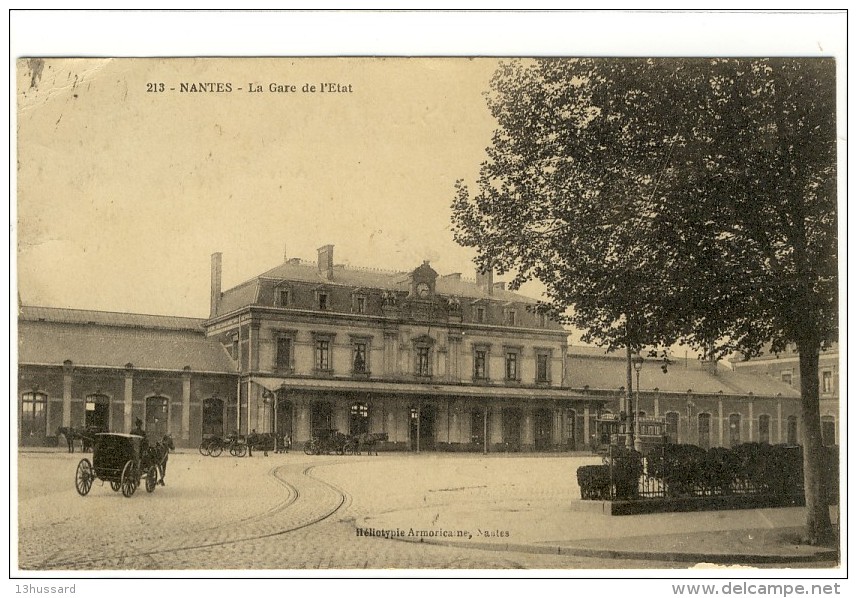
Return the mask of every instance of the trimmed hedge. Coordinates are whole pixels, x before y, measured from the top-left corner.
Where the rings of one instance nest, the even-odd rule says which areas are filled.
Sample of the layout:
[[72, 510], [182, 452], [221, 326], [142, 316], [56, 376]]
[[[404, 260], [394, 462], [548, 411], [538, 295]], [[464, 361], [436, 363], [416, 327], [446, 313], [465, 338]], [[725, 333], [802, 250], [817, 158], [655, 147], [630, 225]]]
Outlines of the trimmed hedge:
[[581, 498], [585, 500], [610, 500], [610, 474], [608, 465], [588, 465], [577, 468], [577, 479], [581, 494]]
[[[669, 444], [647, 456], [645, 460], [647, 479], [660, 481], [664, 495], [668, 498], [710, 496], [747, 495], [794, 497], [803, 495], [803, 466], [802, 447], [798, 446], [745, 443], [730, 449], [716, 447], [707, 451], [695, 445]], [[632, 449], [620, 446], [611, 446], [604, 465], [579, 468], [577, 473], [582, 498], [602, 499], [606, 496], [621, 500], [638, 498], [644, 460], [640, 454]], [[837, 504], [839, 470], [838, 447], [825, 447], [824, 474], [831, 504]]]

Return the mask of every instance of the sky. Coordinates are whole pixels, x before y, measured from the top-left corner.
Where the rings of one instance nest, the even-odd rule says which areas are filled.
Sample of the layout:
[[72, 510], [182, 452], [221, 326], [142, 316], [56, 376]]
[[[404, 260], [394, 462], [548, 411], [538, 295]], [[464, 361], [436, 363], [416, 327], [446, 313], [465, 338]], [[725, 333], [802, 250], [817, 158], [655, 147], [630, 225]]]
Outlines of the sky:
[[[13, 72], [16, 198], [11, 224], [18, 296], [24, 304], [85, 309], [206, 317], [209, 303], [210, 254], [222, 251], [224, 289], [271, 269], [288, 256], [315, 260], [318, 246], [334, 244], [336, 263], [408, 271], [427, 259], [438, 272], [473, 274], [472, 250], [456, 246], [449, 228], [455, 179], [474, 180], [495, 126], [483, 97], [498, 58], [467, 58], [462, 56], [592, 55], [841, 54], [841, 19], [823, 15], [613, 13], [399, 14], [170, 14], [168, 19], [151, 19], [152, 13], [99, 13], [109, 26], [100, 26], [88, 14], [78, 27], [65, 26], [78, 15], [60, 14], [50, 24], [51, 13], [17, 14], [10, 40], [14, 56], [114, 56], [118, 58], [19, 60]], [[356, 53], [401, 56], [459, 54], [449, 58], [207, 58], [133, 59], [127, 56], [344, 55]], [[181, 83], [229, 83], [231, 92], [181, 92]], [[321, 83], [336, 83], [349, 92], [321, 93]], [[543, 288], [535, 282], [521, 291], [537, 298]], [[270, 85], [296, 85], [295, 91], [271, 92]], [[317, 85], [317, 92], [302, 91], [304, 84]], [[251, 84], [262, 86], [262, 93], [247, 91]]]
[[[318, 246], [334, 244], [336, 263], [409, 271], [428, 259], [439, 273], [473, 272], [473, 252], [455, 245], [450, 230], [450, 210], [456, 178], [474, 179], [495, 125], [483, 99], [496, 59], [306, 58], [298, 59], [75, 59], [21, 60], [17, 66], [18, 114], [18, 269], [21, 301], [26, 304], [205, 317], [208, 307], [210, 254], [222, 251], [224, 289], [274, 267], [287, 256], [315, 260]], [[232, 92], [189, 92], [181, 89], [202, 83], [220, 83]], [[147, 85], [162, 83], [165, 91], [147, 91]]]

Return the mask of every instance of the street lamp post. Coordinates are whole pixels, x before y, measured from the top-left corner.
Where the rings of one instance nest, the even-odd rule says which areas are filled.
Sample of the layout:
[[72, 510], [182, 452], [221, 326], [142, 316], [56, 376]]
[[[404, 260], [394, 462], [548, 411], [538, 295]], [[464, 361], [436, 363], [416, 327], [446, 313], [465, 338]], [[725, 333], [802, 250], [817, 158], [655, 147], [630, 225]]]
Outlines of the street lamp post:
[[633, 367], [636, 373], [636, 382], [637, 382], [635, 399], [636, 401], [636, 406], [634, 412], [634, 448], [637, 452], [641, 452], [642, 448], [642, 441], [641, 441], [639, 416], [640, 410], [640, 372], [643, 366], [644, 358], [638, 353], [632, 360]]
[[624, 411], [624, 420], [622, 425], [625, 436], [625, 446], [629, 448], [633, 447], [634, 437], [634, 433], [632, 415], [633, 408], [632, 399], [633, 388], [632, 371], [632, 354], [630, 344], [626, 345], [626, 382]]
[[277, 453], [277, 433], [276, 435], [277, 427], [277, 406], [278, 400], [277, 394], [266, 389], [263, 393], [263, 402], [267, 405], [273, 404], [273, 427], [274, 447], [274, 453]]

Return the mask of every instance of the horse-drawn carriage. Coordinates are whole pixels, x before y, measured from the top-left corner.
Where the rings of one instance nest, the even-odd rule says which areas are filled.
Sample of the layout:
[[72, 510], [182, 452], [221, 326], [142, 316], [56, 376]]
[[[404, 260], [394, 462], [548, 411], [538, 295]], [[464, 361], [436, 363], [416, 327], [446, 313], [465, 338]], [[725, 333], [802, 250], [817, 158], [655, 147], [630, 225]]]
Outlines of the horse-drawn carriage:
[[252, 433], [246, 437], [236, 434], [232, 434], [224, 438], [213, 436], [203, 439], [199, 446], [199, 452], [204, 456], [217, 457], [225, 451], [235, 457], [244, 457], [249, 453], [251, 457], [253, 450], [262, 451], [266, 456], [269, 451], [286, 452], [291, 443], [290, 438], [286, 436], [275, 437], [272, 433]]
[[208, 456], [217, 457], [225, 451], [228, 451], [230, 455], [237, 457], [242, 457], [246, 455], [248, 451], [247, 441], [245, 437], [236, 434], [232, 434], [224, 438], [213, 436], [208, 438], [204, 438], [199, 447], [199, 452], [204, 456]]
[[95, 438], [92, 461], [87, 458], [82, 459], [78, 465], [75, 477], [75, 487], [81, 496], [87, 495], [96, 479], [109, 483], [112, 490], [118, 492], [120, 489], [125, 497], [131, 497], [144, 481], [147, 492], [153, 492], [160, 479], [162, 486], [168, 452], [173, 447], [171, 438], [167, 436], [153, 447], [147, 447], [144, 437], [132, 434], [118, 433], [98, 433]]
[[94, 445], [96, 434], [107, 431], [106, 429], [102, 429], [95, 426], [89, 426], [82, 428], [67, 427], [65, 426], [57, 429], [56, 437], [64, 436], [68, 447], [68, 453], [74, 453], [75, 449], [75, 443], [79, 440], [81, 444], [81, 452], [87, 452], [91, 451]]
[[350, 455], [359, 454], [364, 448], [369, 455], [373, 452], [377, 455], [377, 444], [388, 440], [388, 435], [384, 433], [364, 433], [350, 436], [342, 433], [335, 429], [316, 429], [313, 434], [311, 440], [304, 445], [304, 452], [308, 455], [317, 455], [334, 453], [340, 455]]
[[336, 429], [318, 429], [313, 432], [312, 438], [304, 445], [304, 452], [308, 455], [313, 455], [328, 454], [332, 452], [339, 455], [348, 454], [354, 454], [357, 449], [357, 442], [351, 437], [340, 432]]

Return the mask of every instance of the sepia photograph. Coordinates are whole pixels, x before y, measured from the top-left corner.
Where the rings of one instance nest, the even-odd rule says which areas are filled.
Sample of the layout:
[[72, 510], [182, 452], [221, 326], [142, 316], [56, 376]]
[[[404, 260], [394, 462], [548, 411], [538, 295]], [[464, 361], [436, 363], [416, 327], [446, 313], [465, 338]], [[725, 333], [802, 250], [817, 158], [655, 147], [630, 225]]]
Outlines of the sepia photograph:
[[[10, 459], [10, 571], [22, 578], [331, 576], [526, 577], [713, 577], [712, 593], [765, 593], [764, 576], [807, 577], [805, 594], [836, 593], [847, 562], [846, 459], [844, 303], [844, 57], [814, 42], [786, 52], [777, 44], [731, 49], [622, 51], [597, 44], [554, 51], [371, 51], [205, 52], [50, 51], [12, 53], [11, 252]], [[791, 14], [841, 33], [844, 13]], [[269, 13], [283, 27], [310, 28], [307, 14]], [[538, 14], [586, 24], [591, 14]], [[69, 583], [54, 581], [39, 591], [72, 593]], [[751, 571], [762, 590], [745, 586]]]

